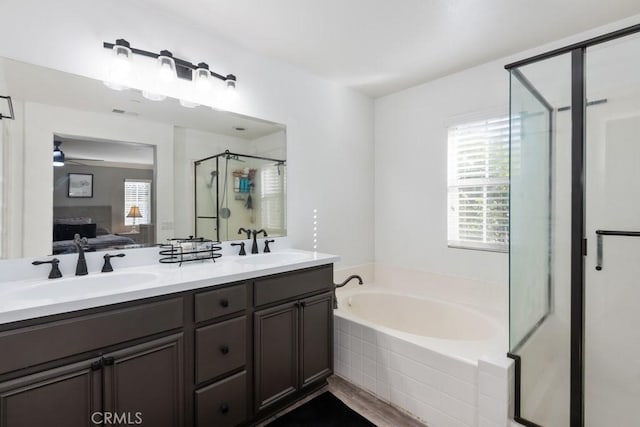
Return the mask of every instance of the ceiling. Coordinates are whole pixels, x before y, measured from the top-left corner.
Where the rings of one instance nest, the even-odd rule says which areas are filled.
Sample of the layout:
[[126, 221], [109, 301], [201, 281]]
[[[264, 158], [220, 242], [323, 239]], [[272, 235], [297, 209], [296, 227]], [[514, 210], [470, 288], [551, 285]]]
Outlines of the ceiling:
[[255, 52], [291, 63], [320, 76], [358, 90], [373, 97], [378, 97], [458, 71], [531, 48], [640, 13], [640, 0], [429, 0], [274, 0], [266, 1], [244, 0], [223, 1], [217, 0], [139, 0], [190, 24], [196, 25]]

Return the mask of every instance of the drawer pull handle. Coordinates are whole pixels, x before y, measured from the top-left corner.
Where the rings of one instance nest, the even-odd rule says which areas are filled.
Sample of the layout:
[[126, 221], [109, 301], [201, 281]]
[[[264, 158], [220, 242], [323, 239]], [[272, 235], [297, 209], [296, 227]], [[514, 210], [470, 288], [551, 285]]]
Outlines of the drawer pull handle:
[[227, 299], [223, 299], [221, 300], [220, 301], [220, 305], [225, 308], [229, 306], [229, 301]]
[[220, 411], [224, 414], [226, 414], [229, 410], [229, 405], [225, 403], [224, 403], [220, 405]]
[[226, 345], [222, 345], [221, 347], [220, 345], [220, 350], [223, 355], [225, 355], [229, 353], [229, 347]]

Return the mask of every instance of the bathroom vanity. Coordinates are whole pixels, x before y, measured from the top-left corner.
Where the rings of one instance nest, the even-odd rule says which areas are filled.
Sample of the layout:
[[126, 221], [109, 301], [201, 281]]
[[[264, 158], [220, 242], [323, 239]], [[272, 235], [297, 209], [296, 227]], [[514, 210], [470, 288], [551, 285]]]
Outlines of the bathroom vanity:
[[[324, 384], [333, 369], [333, 262], [338, 258], [299, 251], [296, 262], [286, 262], [287, 257], [274, 254], [273, 263], [265, 256], [246, 257], [184, 267], [157, 265], [138, 267], [136, 271], [156, 271], [156, 278], [144, 287], [118, 292], [118, 275], [97, 277], [113, 277], [114, 292], [97, 297], [63, 301], [37, 301], [11, 313], [5, 313], [0, 329], [0, 427], [45, 425], [84, 426], [96, 425], [112, 414], [127, 422], [153, 426], [232, 426], [257, 422]], [[48, 280], [45, 285], [51, 288], [84, 278]], [[58, 310], [43, 317], [27, 318], [29, 310]], [[3, 289], [3, 298], [19, 295]]]

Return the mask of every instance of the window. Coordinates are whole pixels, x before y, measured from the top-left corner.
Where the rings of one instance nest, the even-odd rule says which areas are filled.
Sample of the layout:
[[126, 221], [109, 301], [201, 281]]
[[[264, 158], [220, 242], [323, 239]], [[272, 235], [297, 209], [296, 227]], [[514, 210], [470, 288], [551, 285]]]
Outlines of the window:
[[125, 225], [128, 226], [134, 225], [134, 218], [127, 216], [132, 206], [136, 205], [139, 209], [142, 216], [143, 217], [135, 218], [135, 224], [151, 224], [151, 180], [133, 179], [125, 179], [124, 188], [124, 207]]
[[507, 251], [509, 242], [509, 116], [451, 126], [448, 130], [448, 245], [454, 247], [502, 251]]
[[284, 166], [280, 164], [264, 166], [260, 170], [260, 174], [261, 214], [261, 219], [262, 227], [266, 229], [269, 233], [283, 233], [286, 221], [285, 197], [286, 183], [286, 175]]

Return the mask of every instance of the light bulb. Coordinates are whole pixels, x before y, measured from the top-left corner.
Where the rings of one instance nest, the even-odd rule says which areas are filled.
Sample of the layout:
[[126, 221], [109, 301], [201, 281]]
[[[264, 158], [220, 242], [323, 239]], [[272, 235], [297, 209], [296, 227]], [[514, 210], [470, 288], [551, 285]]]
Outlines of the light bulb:
[[226, 87], [228, 91], [235, 91], [237, 82], [237, 80], [235, 76], [231, 74], [229, 74], [228, 76], [227, 74], [225, 81]]
[[123, 39], [118, 39], [112, 49], [113, 54], [107, 73], [107, 78], [104, 82], [105, 85], [115, 90], [121, 90], [128, 89], [128, 85], [130, 78], [132, 65], [132, 52], [129, 43]]
[[157, 67], [155, 75], [153, 79], [151, 88], [143, 91], [143, 96], [148, 99], [154, 101], [161, 101], [167, 98], [165, 94], [170, 85], [177, 79], [177, 75], [175, 61], [173, 58], [172, 53], [163, 49], [157, 59]]
[[198, 91], [208, 91], [211, 87], [211, 75], [209, 67], [206, 63], [202, 62], [198, 64], [198, 68], [194, 71], [193, 76], [194, 85]]
[[172, 53], [166, 50], [162, 50], [158, 59], [158, 76], [160, 81], [164, 83], [168, 83], [176, 79], [177, 75], [175, 61], [173, 58]]

